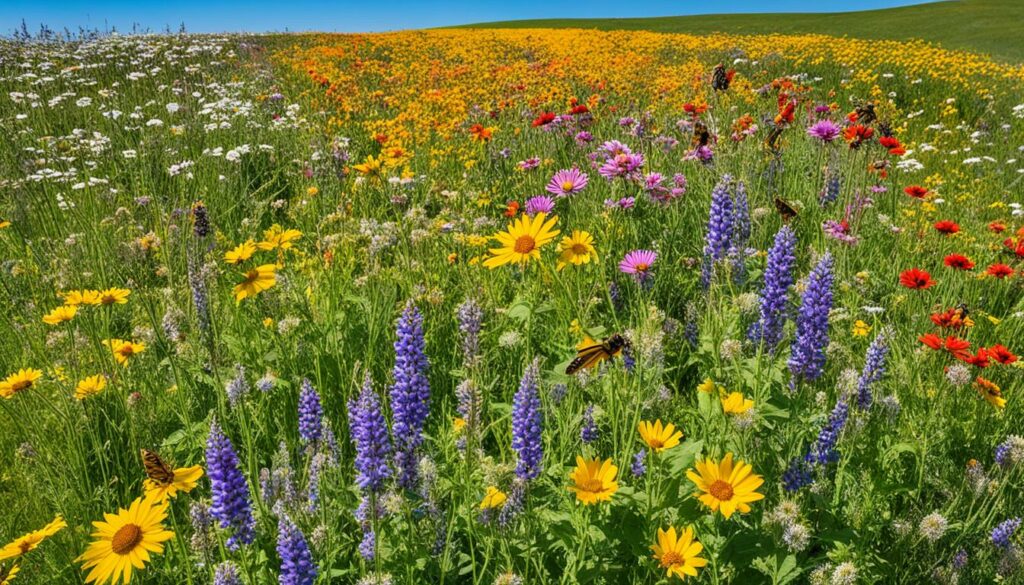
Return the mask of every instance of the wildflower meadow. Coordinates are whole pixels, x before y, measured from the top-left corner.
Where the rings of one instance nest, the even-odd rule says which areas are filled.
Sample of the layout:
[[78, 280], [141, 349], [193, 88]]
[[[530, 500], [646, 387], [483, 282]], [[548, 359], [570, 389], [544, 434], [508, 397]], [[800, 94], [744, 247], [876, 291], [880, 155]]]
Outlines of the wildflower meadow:
[[565, 29], [440, 29], [376, 34], [43, 36], [0, 40], [0, 498], [0, 584], [115, 583], [250, 585], [792, 583], [1024, 583], [1024, 387], [1024, 67], [925, 43], [798, 35], [695, 35]]

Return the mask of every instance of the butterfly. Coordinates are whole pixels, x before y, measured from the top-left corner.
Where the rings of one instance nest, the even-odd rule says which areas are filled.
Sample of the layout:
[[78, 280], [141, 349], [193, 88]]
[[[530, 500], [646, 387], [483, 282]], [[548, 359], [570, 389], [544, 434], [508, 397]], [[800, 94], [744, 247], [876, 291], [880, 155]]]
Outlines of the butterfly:
[[962, 301], [956, 305], [955, 308], [960, 314], [960, 318], [966, 318], [970, 312], [966, 302]]
[[706, 125], [703, 121], [698, 120], [694, 124], [693, 130], [692, 147], [697, 148], [703, 146], [707, 146], [710, 141], [710, 133]]
[[727, 91], [735, 74], [735, 70], [726, 70], [723, 64], [719, 64], [714, 67], [711, 84], [714, 90], [723, 91]]
[[777, 141], [781, 136], [785, 128], [783, 125], [774, 125], [765, 140], [765, 145], [771, 150], [777, 150]]
[[787, 223], [798, 216], [798, 212], [788, 203], [782, 199], [776, 196], [774, 199], [774, 204], [783, 221]]
[[868, 124], [877, 119], [877, 116], [875, 112], [875, 106], [873, 102], [865, 102], [856, 106], [855, 111], [857, 117], [856, 122], [863, 124]]
[[160, 486], [167, 486], [174, 482], [174, 471], [157, 453], [143, 448], [141, 452], [144, 468], [149, 479]]
[[598, 343], [587, 336], [577, 348], [577, 356], [566, 368], [566, 375], [572, 375], [582, 369], [590, 368], [619, 354], [628, 343], [622, 335], [615, 334]]

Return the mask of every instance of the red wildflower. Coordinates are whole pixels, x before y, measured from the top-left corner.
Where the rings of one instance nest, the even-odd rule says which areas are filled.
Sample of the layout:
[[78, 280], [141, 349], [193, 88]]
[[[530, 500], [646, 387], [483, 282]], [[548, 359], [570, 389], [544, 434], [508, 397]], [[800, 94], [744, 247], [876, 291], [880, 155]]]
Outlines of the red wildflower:
[[988, 229], [994, 233], [1000, 233], [1006, 230], [1006, 225], [998, 221], [994, 221], [988, 224]]
[[517, 216], [520, 208], [519, 202], [514, 200], [507, 201], [506, 208], [503, 214], [507, 217], [512, 218]]
[[912, 185], [904, 188], [904, 192], [909, 196], [916, 199], [923, 199], [929, 194], [929, 190], [924, 187], [916, 185]]
[[950, 220], [940, 220], [934, 224], [934, 228], [941, 233], [945, 235], [949, 235], [954, 234], [960, 231], [960, 227], [957, 223]]
[[1013, 274], [1014, 270], [1008, 265], [1000, 263], [996, 263], [991, 265], [986, 269], [986, 273], [991, 276], [1002, 279]]
[[979, 368], [984, 368], [990, 366], [988, 351], [983, 347], [978, 349], [977, 354], [972, 356], [968, 353], [965, 354], [963, 358], [957, 358], [969, 364]]
[[551, 112], [543, 112], [536, 118], [531, 123], [532, 127], [536, 127], [545, 126], [555, 120], [556, 115]]
[[687, 113], [694, 117], [696, 117], [706, 112], [708, 107], [706, 103], [701, 102], [696, 104], [689, 102], [683, 105], [683, 110]]
[[1007, 238], [1003, 243], [1005, 247], [1015, 254], [1017, 257], [1024, 258], [1024, 236], [1018, 238], [1016, 242], [1011, 238]]
[[956, 358], [963, 361], [967, 361], [971, 356], [969, 351], [970, 345], [968, 341], [952, 336], [948, 336], [943, 343], [944, 349]]
[[960, 329], [966, 326], [973, 326], [973, 321], [968, 317], [964, 317], [962, 310], [958, 308], [951, 308], [944, 312], [931, 314], [930, 318], [935, 325], [942, 328], [956, 329]]
[[1004, 346], [1000, 344], [997, 344], [987, 349], [991, 357], [1000, 364], [1007, 365], [1011, 364], [1017, 361], [1017, 356]]
[[944, 264], [949, 267], [961, 270], [970, 270], [976, 265], [968, 257], [958, 254], [949, 254], [944, 259]]
[[936, 335], [929, 333], [930, 334], [925, 334], [918, 337], [918, 340], [927, 346], [934, 350], [941, 350], [943, 345], [942, 339]]
[[889, 154], [896, 156], [901, 156], [907, 153], [906, 151], [897, 138], [890, 136], [884, 136], [879, 138], [879, 144], [888, 149]]
[[788, 101], [784, 106], [780, 106], [780, 110], [774, 120], [774, 122], [777, 126], [793, 122], [796, 104], [794, 101]]
[[856, 124], [847, 127], [843, 132], [844, 140], [849, 143], [851, 148], [858, 148], [861, 144], [870, 140], [874, 134], [874, 129], [860, 124]]
[[578, 115], [588, 113], [590, 109], [585, 105], [581, 104], [575, 106], [571, 108], [570, 113], [572, 115]]
[[901, 272], [899, 280], [900, 284], [905, 287], [911, 289], [926, 289], [936, 284], [928, 272], [915, 268]]

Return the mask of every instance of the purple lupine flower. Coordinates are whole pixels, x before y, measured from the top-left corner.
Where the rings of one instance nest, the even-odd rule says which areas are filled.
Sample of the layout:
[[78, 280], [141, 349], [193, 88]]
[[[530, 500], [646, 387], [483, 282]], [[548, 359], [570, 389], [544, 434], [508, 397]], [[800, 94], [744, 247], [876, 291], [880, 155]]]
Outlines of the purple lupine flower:
[[235, 364], [236, 376], [225, 385], [225, 391], [231, 406], [235, 407], [248, 392], [249, 388], [245, 375], [246, 371], [244, 366], [240, 364]]
[[356, 447], [355, 466], [357, 473], [356, 481], [359, 487], [370, 492], [379, 492], [391, 474], [388, 461], [391, 450], [386, 422], [377, 396], [373, 389], [371, 375], [367, 372], [358, 399], [350, 399], [347, 406], [348, 410], [351, 438]]
[[583, 420], [580, 433], [582, 444], [589, 444], [595, 442], [599, 436], [599, 432], [593, 415], [594, 409], [594, 405], [589, 405], [586, 409], [583, 416]]
[[395, 449], [395, 462], [398, 470], [400, 486], [407, 489], [415, 489], [417, 478], [417, 450], [423, 440], [423, 430], [429, 413], [430, 391], [427, 375], [428, 361], [425, 352], [422, 315], [410, 300], [397, 324], [397, 338], [394, 344], [396, 359], [393, 371], [394, 383], [391, 392], [391, 405], [393, 416], [392, 432]]
[[997, 547], [1001, 549], [1007, 550], [1011, 548], [1013, 544], [1012, 539], [1022, 522], [1021, 517], [1009, 519], [1004, 521], [998, 525], [991, 531], [990, 536], [992, 543]]
[[376, 534], [371, 525], [365, 525], [363, 528], [363, 536], [358, 547], [358, 551], [361, 557], [367, 561], [373, 561], [375, 557], [376, 541]]
[[687, 303], [684, 314], [685, 318], [683, 333], [683, 337], [692, 348], [696, 348], [699, 340], [699, 314], [697, 304], [691, 301]]
[[789, 492], [795, 492], [812, 483], [813, 479], [812, 473], [813, 469], [812, 465], [804, 457], [795, 457], [790, 463], [782, 477], [783, 485], [784, 489]]
[[823, 143], [830, 143], [840, 136], [841, 129], [836, 123], [829, 119], [822, 119], [807, 128], [807, 134], [811, 137], [821, 141]]
[[316, 512], [318, 508], [320, 489], [320, 478], [327, 461], [327, 456], [322, 452], [315, 453], [310, 461], [309, 474], [307, 485], [307, 511], [311, 513]]
[[280, 503], [290, 507], [299, 502], [299, 493], [295, 479], [295, 472], [290, 461], [290, 457], [287, 444], [281, 440], [277, 453], [272, 457], [272, 465], [270, 469], [263, 468], [260, 473], [260, 494], [263, 501], [271, 508]]
[[841, 177], [840, 172], [836, 169], [829, 168], [826, 174], [825, 185], [819, 196], [819, 202], [822, 207], [825, 207], [837, 200], [841, 190]]
[[500, 527], [505, 528], [509, 527], [512, 523], [524, 510], [526, 497], [526, 480], [516, 478], [512, 483], [508, 492], [506, 502], [502, 507], [498, 515], [498, 523]]
[[733, 200], [729, 191], [729, 182], [733, 179], [728, 175], [724, 175], [712, 191], [710, 211], [705, 241], [704, 254], [701, 276], [701, 284], [706, 290], [710, 285], [714, 263], [725, 258], [728, 251], [734, 228], [733, 211]]
[[226, 561], [217, 565], [215, 569], [213, 585], [242, 585], [242, 582], [238, 567], [233, 561]]
[[829, 342], [828, 319], [833, 299], [832, 287], [833, 281], [833, 259], [830, 253], [826, 253], [811, 272], [803, 296], [797, 320], [796, 337], [793, 342], [788, 365], [792, 376], [791, 389], [798, 379], [813, 381], [821, 375], [826, 359], [825, 351]]
[[541, 406], [538, 392], [539, 362], [535, 359], [526, 369], [520, 383], [519, 388], [514, 397], [512, 411], [512, 447], [517, 455], [516, 476], [525, 481], [531, 480], [540, 475], [542, 464], [542, 417]]
[[211, 485], [212, 503], [210, 512], [219, 522], [221, 528], [231, 529], [232, 533], [227, 540], [228, 549], [237, 550], [242, 544], [250, 544], [255, 538], [255, 520], [251, 511], [249, 487], [239, 466], [239, 462], [232, 443], [223, 433], [218, 423], [214, 421], [211, 425], [206, 452], [206, 466]]
[[820, 431], [817, 439], [807, 456], [808, 463], [824, 465], [838, 460], [839, 454], [835, 447], [848, 418], [849, 412], [849, 406], [845, 398], [841, 398], [837, 402], [826, 423]]
[[208, 505], [202, 502], [195, 501], [191, 504], [189, 512], [192, 535], [190, 539], [190, 547], [193, 552], [204, 558], [209, 558], [209, 555], [213, 552], [216, 542], [212, 534], [213, 518]]
[[466, 437], [475, 437], [479, 432], [483, 407], [482, 397], [478, 385], [468, 378], [456, 387], [457, 411], [465, 423], [465, 427], [460, 438], [464, 446]]
[[746, 251], [751, 233], [751, 223], [748, 199], [744, 183], [742, 181], [737, 184], [733, 204], [733, 234], [729, 246], [728, 255], [732, 260], [734, 281], [741, 284], [745, 278], [745, 265]]
[[559, 406], [566, 396], [568, 391], [567, 385], [559, 383], [553, 386], [549, 394], [550, 400], [555, 407]]
[[308, 379], [302, 380], [298, 406], [298, 429], [301, 440], [307, 444], [315, 444], [322, 438], [322, 419], [323, 413], [320, 396], [317, 391]]
[[959, 571], [966, 567], [969, 559], [967, 551], [961, 548], [956, 554], [953, 559], [951, 563], [953, 569]]
[[554, 195], [562, 197], [572, 195], [581, 191], [588, 185], [588, 176], [576, 168], [558, 170], [544, 189]]
[[555, 204], [555, 200], [549, 196], [542, 195], [528, 198], [525, 203], [524, 210], [531, 217], [539, 213], [549, 214], [554, 210]]
[[888, 340], [891, 335], [890, 330], [886, 328], [880, 331], [869, 347], [867, 351], [865, 364], [857, 384], [857, 404], [860, 409], [868, 409], [871, 405], [873, 400], [871, 387], [885, 375], [886, 361], [889, 350]]
[[784, 225], [775, 236], [774, 242], [768, 254], [764, 285], [760, 297], [760, 319], [749, 329], [748, 336], [753, 342], [763, 342], [768, 349], [774, 352], [782, 338], [789, 287], [793, 285], [794, 276], [796, 237], [789, 226]]
[[457, 317], [459, 329], [462, 336], [462, 343], [463, 363], [467, 366], [475, 364], [479, 357], [479, 340], [483, 311], [476, 301], [470, 298], [465, 300], [457, 309]]
[[313, 585], [317, 576], [317, 567], [313, 561], [308, 545], [303, 534], [287, 516], [282, 513], [279, 522], [279, 530], [276, 550], [281, 560], [281, 566], [279, 578], [279, 585]]
[[635, 477], [642, 477], [646, 472], [646, 467], [645, 463], [646, 455], [646, 449], [642, 449], [636, 453], [632, 459], [631, 469], [631, 474]]

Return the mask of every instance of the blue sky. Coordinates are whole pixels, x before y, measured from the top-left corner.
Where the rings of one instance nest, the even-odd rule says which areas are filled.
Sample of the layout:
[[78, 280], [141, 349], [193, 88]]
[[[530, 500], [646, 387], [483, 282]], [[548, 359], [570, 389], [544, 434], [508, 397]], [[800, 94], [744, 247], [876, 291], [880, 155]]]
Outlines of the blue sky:
[[671, 15], [731, 12], [812, 12], [873, 9], [919, 3], [924, 0], [839, 0], [826, 2], [822, 0], [733, 0], [725, 2], [702, 0], [657, 0], [645, 2], [630, 2], [622, 0], [438, 0], [428, 1], [390, 0], [275, 0], [200, 1], [194, 0], [0, 0], [0, 32], [9, 33], [25, 19], [33, 33], [42, 22], [58, 30], [66, 26], [74, 30], [80, 25], [100, 29], [111, 26], [126, 31], [135, 23], [160, 31], [168, 24], [175, 28], [183, 21], [192, 32], [247, 31], [374, 31], [442, 26], [454, 24], [528, 18], [664, 16]]

